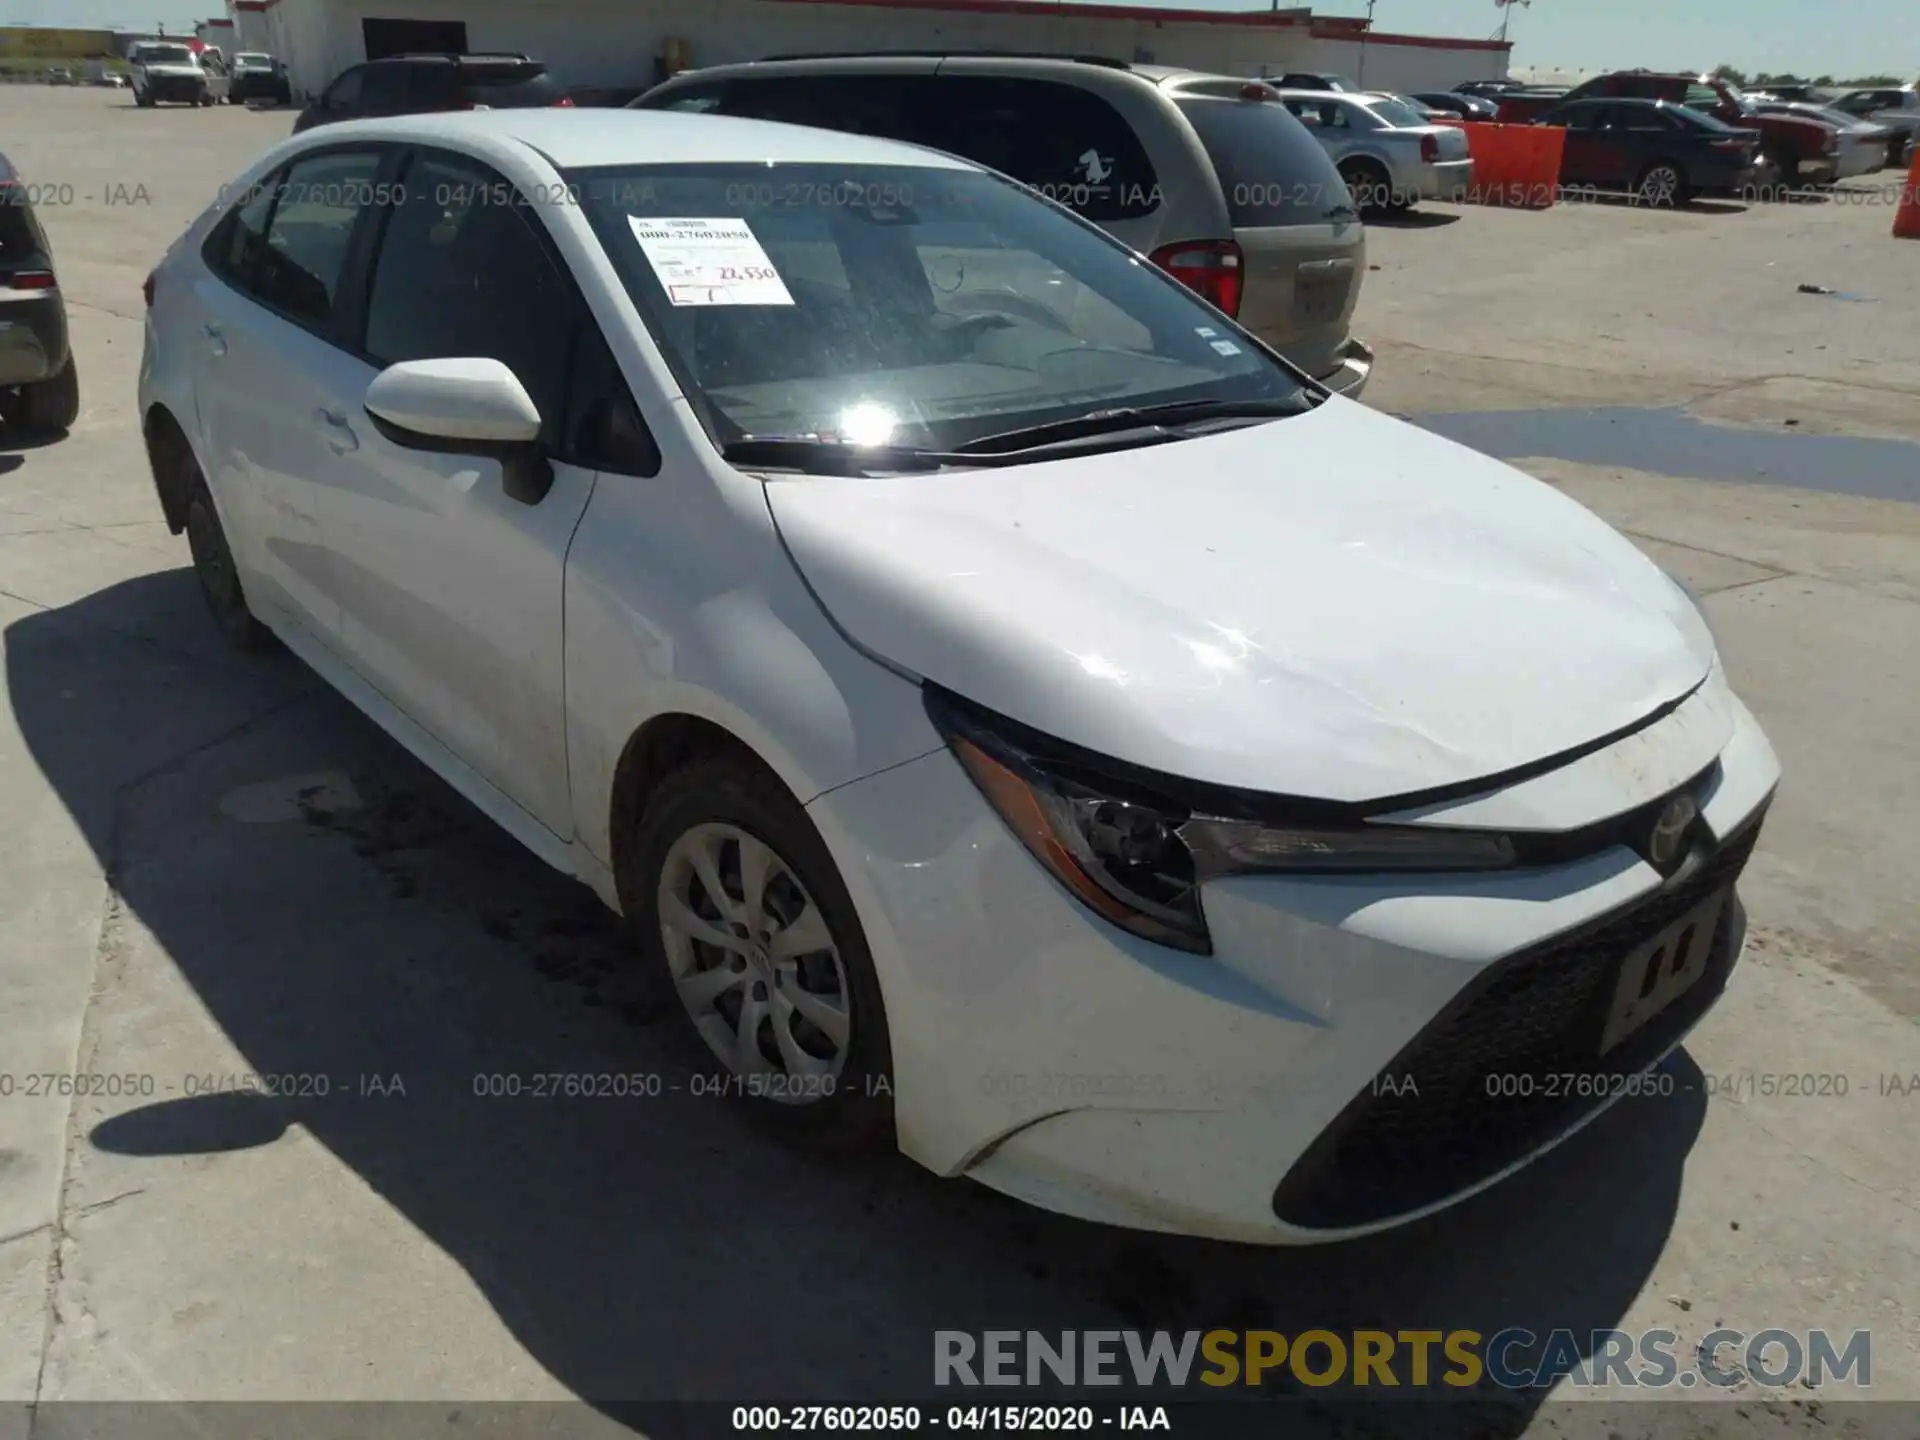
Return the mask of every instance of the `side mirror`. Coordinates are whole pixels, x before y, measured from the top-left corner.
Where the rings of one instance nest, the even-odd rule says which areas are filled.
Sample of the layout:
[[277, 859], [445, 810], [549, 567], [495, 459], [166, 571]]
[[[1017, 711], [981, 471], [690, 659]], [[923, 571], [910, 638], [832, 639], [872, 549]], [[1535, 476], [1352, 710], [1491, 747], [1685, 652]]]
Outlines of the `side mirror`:
[[488, 358], [454, 358], [402, 362], [386, 368], [369, 386], [363, 404], [378, 431], [392, 443], [410, 449], [497, 459], [502, 467], [503, 490], [509, 499], [536, 505], [552, 488], [553, 472], [539, 443], [543, 423], [537, 408], [512, 370], [500, 361]]

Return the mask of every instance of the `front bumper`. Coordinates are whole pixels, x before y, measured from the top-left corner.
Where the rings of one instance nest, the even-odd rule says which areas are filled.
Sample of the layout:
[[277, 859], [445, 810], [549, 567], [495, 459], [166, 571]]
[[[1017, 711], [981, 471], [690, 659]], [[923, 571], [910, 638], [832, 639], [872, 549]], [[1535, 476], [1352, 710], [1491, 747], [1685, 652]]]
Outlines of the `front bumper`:
[[198, 103], [209, 92], [205, 79], [180, 79], [166, 77], [162, 78], [150, 78], [140, 89], [140, 93], [153, 101], [161, 103]]
[[[1205, 898], [1215, 955], [1168, 951], [1106, 925], [1069, 897], [1030, 859], [945, 750], [828, 793], [810, 806], [859, 907], [886, 998], [901, 1150], [942, 1175], [965, 1175], [1040, 1207], [1105, 1223], [1253, 1243], [1308, 1244], [1381, 1230], [1442, 1208], [1516, 1170], [1605, 1109], [1608, 1095], [1555, 1105], [1487, 1098], [1483, 1080], [1503, 1066], [1559, 1066], [1576, 997], [1609, 984], [1626, 952], [1705, 887], [1732, 883], [1780, 771], [1755, 721], [1721, 683], [1717, 695], [1626, 742], [1642, 763], [1663, 747], [1693, 766], [1703, 734], [1713, 731], [1702, 805], [1707, 877], [1667, 881], [1624, 845], [1559, 866], [1493, 876], [1237, 877], [1210, 884]], [[1718, 997], [1745, 935], [1735, 904], [1707, 974], [1608, 1062], [1642, 1070], [1664, 1057]], [[1549, 795], [1589, 794], [1595, 777], [1653, 774], [1661, 764], [1622, 766], [1612, 751], [1474, 803], [1519, 814]], [[1378, 1082], [1398, 1064], [1430, 1081], [1424, 1095], [1383, 1105]]]

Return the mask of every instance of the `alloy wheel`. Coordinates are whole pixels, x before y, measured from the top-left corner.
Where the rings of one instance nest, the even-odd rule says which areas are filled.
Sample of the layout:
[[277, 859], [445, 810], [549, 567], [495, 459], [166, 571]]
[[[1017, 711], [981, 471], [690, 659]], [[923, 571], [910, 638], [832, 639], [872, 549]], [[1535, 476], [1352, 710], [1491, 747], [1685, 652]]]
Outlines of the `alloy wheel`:
[[1641, 196], [1649, 204], [1658, 207], [1672, 206], [1681, 188], [1682, 180], [1677, 171], [1670, 165], [1659, 165], [1648, 171], [1642, 181]]
[[768, 843], [730, 823], [706, 823], [689, 828], [670, 846], [660, 872], [656, 911], [671, 978], [683, 1005], [712, 1052], [738, 1077], [785, 1077], [808, 1083], [768, 1085], [767, 1097], [789, 1103], [808, 1103], [833, 1092], [817, 1082], [839, 1075], [846, 1062], [852, 1033], [850, 990], [840, 952], [823, 913], [790, 864]]

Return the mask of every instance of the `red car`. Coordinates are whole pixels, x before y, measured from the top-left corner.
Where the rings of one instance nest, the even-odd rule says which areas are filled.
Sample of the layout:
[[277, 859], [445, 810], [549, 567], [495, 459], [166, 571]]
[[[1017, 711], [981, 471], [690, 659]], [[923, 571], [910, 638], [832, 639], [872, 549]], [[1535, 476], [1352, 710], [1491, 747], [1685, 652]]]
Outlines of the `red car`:
[[1626, 98], [1661, 100], [1699, 110], [1727, 124], [1760, 133], [1766, 156], [1777, 168], [1782, 186], [1829, 183], [1839, 177], [1840, 133], [1836, 126], [1803, 115], [1760, 113], [1738, 88], [1713, 76], [1666, 74], [1638, 70], [1619, 72], [1590, 79], [1559, 98], [1520, 94], [1501, 97], [1500, 123], [1531, 123], [1556, 105], [1585, 99]]

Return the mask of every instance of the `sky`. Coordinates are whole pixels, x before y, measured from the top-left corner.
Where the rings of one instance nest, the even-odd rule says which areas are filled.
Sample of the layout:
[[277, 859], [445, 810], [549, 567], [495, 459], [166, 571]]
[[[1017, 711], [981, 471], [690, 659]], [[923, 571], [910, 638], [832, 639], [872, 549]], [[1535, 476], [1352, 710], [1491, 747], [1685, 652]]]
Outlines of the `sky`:
[[[1906, 81], [1920, 80], [1920, 26], [1914, 23], [1914, 0], [1594, 0], [1534, 0], [1530, 7], [1513, 9], [1509, 31], [1516, 68], [1588, 70], [1635, 67], [1707, 70], [1725, 62], [1749, 73], [1767, 71], [1842, 77], [1891, 72]], [[159, 22], [185, 31], [197, 19], [226, 13], [220, 0], [0, 0], [0, 22], [151, 30]], [[1374, 22], [1379, 30], [1485, 38], [1498, 31], [1501, 13], [1492, 0], [1376, 0]], [[1324, 14], [1365, 14], [1365, 0], [1317, 0], [1313, 8]], [[1165, 4], [1215, 9], [1257, 8], [1247, 0], [1159, 0]]]

